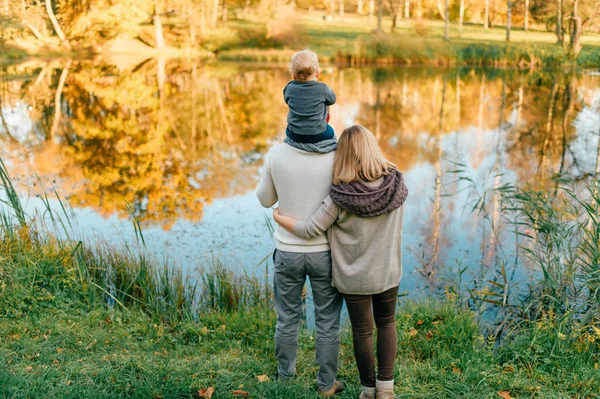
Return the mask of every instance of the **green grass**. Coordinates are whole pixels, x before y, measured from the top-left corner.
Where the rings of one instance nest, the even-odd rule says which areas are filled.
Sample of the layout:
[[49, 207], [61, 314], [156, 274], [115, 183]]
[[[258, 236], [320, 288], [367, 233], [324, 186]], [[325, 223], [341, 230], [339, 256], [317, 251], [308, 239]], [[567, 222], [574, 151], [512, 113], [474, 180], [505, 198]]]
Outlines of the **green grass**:
[[[77, 398], [193, 398], [202, 388], [215, 387], [215, 398], [230, 398], [233, 390], [245, 390], [254, 398], [316, 398], [315, 376], [317, 369], [314, 358], [314, 334], [303, 328], [301, 333], [297, 377], [289, 383], [258, 382], [256, 376], [274, 373], [276, 364], [273, 352], [274, 311], [269, 307], [254, 307], [246, 311], [206, 313], [194, 321], [162, 323], [139, 309], [109, 309], [101, 303], [91, 305], [81, 301], [76, 292], [29, 281], [24, 270], [10, 270], [17, 266], [3, 258], [1, 272], [6, 284], [2, 287], [0, 301], [0, 398], [43, 398], [54, 397]], [[459, 310], [454, 303], [438, 304], [420, 304], [402, 303], [398, 317], [399, 345], [396, 373], [396, 390], [400, 398], [493, 398], [499, 390], [507, 390], [515, 397], [591, 397], [600, 390], [595, 364], [599, 353], [587, 348], [579, 352], [572, 346], [549, 358], [550, 349], [556, 337], [540, 337], [537, 332], [520, 334], [513, 344], [503, 346], [500, 353], [496, 353], [480, 334], [472, 313]], [[343, 331], [339, 375], [350, 383], [350, 389], [339, 398], [356, 398], [359, 388], [348, 328]]]
[[[384, 18], [384, 35], [373, 35], [377, 21], [369, 21], [368, 17], [348, 14], [343, 22], [338, 20], [332, 22], [324, 21], [321, 13], [296, 12], [293, 20], [281, 22], [273, 37], [267, 38], [267, 28], [265, 23], [245, 21], [232, 21], [225, 26], [232, 39], [221, 46], [215, 46], [221, 60], [253, 60], [273, 62], [288, 62], [291, 53], [307, 46], [317, 52], [323, 61], [343, 63], [388, 63], [446, 65], [489, 65], [528, 68], [537, 66], [548, 67], [558, 67], [568, 61], [567, 52], [555, 44], [555, 34], [537, 29], [526, 32], [519, 28], [513, 30], [511, 44], [505, 43], [505, 27], [495, 27], [485, 30], [479, 25], [466, 24], [459, 38], [457, 24], [451, 24], [450, 42], [444, 41], [444, 24], [440, 21], [424, 21], [420, 22], [401, 20], [395, 33], [390, 33], [390, 18]], [[583, 49], [578, 58], [579, 67], [594, 68], [600, 67], [600, 34], [588, 33], [582, 39]]]

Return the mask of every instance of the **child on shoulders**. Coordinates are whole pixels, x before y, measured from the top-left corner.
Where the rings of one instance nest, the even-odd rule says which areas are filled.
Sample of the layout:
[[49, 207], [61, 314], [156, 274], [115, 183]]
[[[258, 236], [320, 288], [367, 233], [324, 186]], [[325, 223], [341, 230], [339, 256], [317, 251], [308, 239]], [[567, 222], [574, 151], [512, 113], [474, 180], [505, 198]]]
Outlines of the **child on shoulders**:
[[300, 149], [311, 150], [316, 143], [324, 142], [330, 145], [335, 135], [334, 131], [328, 123], [329, 119], [329, 106], [335, 104], [336, 98], [335, 92], [324, 83], [318, 81], [319, 73], [319, 64], [317, 54], [309, 50], [304, 50], [293, 54], [290, 69], [293, 79], [285, 87], [283, 92], [285, 101], [289, 108], [287, 119], [286, 142]]

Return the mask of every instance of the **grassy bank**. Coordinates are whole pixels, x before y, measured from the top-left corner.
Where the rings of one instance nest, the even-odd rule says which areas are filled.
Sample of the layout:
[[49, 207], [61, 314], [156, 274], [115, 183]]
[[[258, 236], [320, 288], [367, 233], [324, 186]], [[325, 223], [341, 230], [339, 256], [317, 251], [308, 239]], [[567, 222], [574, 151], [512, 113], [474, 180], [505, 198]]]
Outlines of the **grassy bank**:
[[[345, 64], [382, 63], [455, 66], [472, 65], [502, 66], [526, 68], [536, 67], [555, 68], [572, 62], [565, 49], [555, 44], [556, 39], [552, 32], [530, 30], [526, 32], [518, 28], [514, 29], [511, 43], [505, 43], [505, 28], [500, 26], [485, 30], [479, 25], [465, 25], [459, 36], [457, 24], [451, 24], [450, 42], [444, 41], [444, 24], [440, 21], [400, 21], [395, 32], [390, 34], [390, 20], [384, 19], [384, 34], [373, 34], [377, 23], [364, 16], [348, 14], [343, 21], [324, 21], [320, 13], [308, 13], [298, 12], [292, 18], [274, 23], [267, 23], [244, 21], [232, 21], [207, 42], [222, 60], [288, 62], [291, 54], [299, 48], [309, 47], [319, 53], [324, 61]], [[576, 62], [580, 68], [600, 68], [600, 35], [590, 34], [582, 38], [583, 49]]]
[[[273, 338], [275, 316], [271, 306], [254, 306], [246, 310], [204, 312], [195, 320], [164, 322], [136, 306], [110, 309], [101, 301], [91, 303], [82, 297], [81, 289], [57, 257], [41, 256], [35, 248], [29, 252], [7, 253], [3, 247], [0, 270], [2, 283], [0, 294], [0, 397], [8, 398], [189, 398], [198, 397], [201, 390], [215, 387], [214, 398], [231, 398], [234, 390], [246, 391], [253, 398], [315, 398], [314, 334], [303, 329], [301, 334], [297, 378], [286, 385], [272, 381], [260, 382], [257, 377], [274, 373]], [[398, 317], [399, 346], [396, 376], [397, 397], [492, 398], [500, 391], [509, 392], [512, 397], [531, 397], [548, 398], [569, 397], [590, 398], [600, 391], [600, 381], [597, 377], [598, 348], [590, 343], [568, 344], [552, 333], [551, 321], [543, 322], [522, 332], [499, 350], [480, 333], [473, 314], [448, 301], [440, 305], [402, 303]], [[344, 332], [339, 375], [350, 383], [350, 389], [341, 398], [357, 398], [359, 384], [353, 358], [348, 328]], [[39, 267], [49, 268], [53, 271], [38, 275]]]
[[[0, 164], [0, 180], [3, 190], [0, 211], [0, 358], [0, 398], [116, 398], [198, 398], [205, 389], [214, 388], [213, 398], [231, 398], [235, 391], [247, 392], [251, 398], [315, 398], [314, 334], [303, 326], [300, 342], [297, 378], [286, 384], [256, 378], [274, 373], [273, 336], [275, 318], [269, 289], [256, 277], [240, 275], [217, 263], [200, 270], [195, 281], [145, 256], [142, 230], [132, 217], [141, 249], [119, 251], [104, 244], [90, 244], [69, 236], [70, 212], [65, 208], [58, 214], [48, 208], [44, 214], [26, 216], [6, 169]], [[397, 321], [399, 343], [395, 385], [400, 398], [493, 398], [500, 393], [514, 397], [558, 398], [563, 397], [594, 398], [600, 390], [598, 364], [600, 360], [600, 324], [598, 308], [600, 244], [600, 222], [597, 217], [600, 201], [597, 184], [590, 186], [590, 192], [575, 200], [567, 189], [553, 193], [515, 190], [505, 185], [492, 188], [505, 194], [506, 216], [517, 209], [534, 242], [523, 246], [530, 261], [538, 262], [544, 274], [525, 297], [514, 294], [503, 280], [479, 281], [484, 284], [466, 292], [452, 285], [433, 303], [413, 303], [400, 299]], [[348, 325], [343, 329], [340, 374], [351, 386], [341, 398], [356, 398], [359, 384], [355, 368]], [[481, 324], [481, 307], [475, 303], [486, 303], [502, 317], [491, 325]], [[57, 239], [42, 226], [41, 221], [63, 230], [64, 239]], [[484, 199], [480, 204], [482, 217], [487, 218]], [[457, 164], [456, 172], [463, 179], [469, 179]], [[498, 274], [501, 279], [505, 264], [498, 262]]]
[[[254, 61], [287, 63], [295, 50], [308, 47], [318, 52], [325, 63], [350, 64], [412, 64], [442, 66], [486, 66], [526, 68], [556, 68], [575, 64], [582, 68], [600, 68], [600, 34], [586, 32], [582, 38], [583, 49], [576, 61], [572, 59], [565, 48], [556, 45], [556, 38], [553, 32], [531, 29], [526, 32], [520, 27], [512, 28], [511, 43], [506, 43], [505, 26], [497, 26], [484, 30], [481, 25], [465, 24], [460, 34], [456, 23], [450, 23], [450, 42], [444, 40], [445, 23], [438, 20], [400, 20], [395, 31], [391, 34], [391, 19], [386, 16], [383, 20], [383, 33], [374, 34], [378, 23], [365, 15], [346, 13], [344, 19], [328, 20], [322, 11], [281, 11], [275, 18], [231, 19], [215, 28], [206, 29], [191, 49], [186, 35], [176, 35], [167, 40], [167, 49], [159, 51], [133, 37], [120, 39], [113, 42], [81, 44], [81, 49], [66, 50], [57, 43], [43, 47], [21, 40], [13, 41], [5, 47], [1, 47], [0, 61], [8, 62], [13, 60], [36, 56], [43, 58], [59, 57], [88, 58], [98, 53], [103, 55], [122, 54], [143, 55], [149, 57], [196, 57], [211, 58], [206, 54], [216, 54], [218, 59], [226, 61]], [[153, 27], [145, 26], [142, 31], [145, 38], [153, 37]]]

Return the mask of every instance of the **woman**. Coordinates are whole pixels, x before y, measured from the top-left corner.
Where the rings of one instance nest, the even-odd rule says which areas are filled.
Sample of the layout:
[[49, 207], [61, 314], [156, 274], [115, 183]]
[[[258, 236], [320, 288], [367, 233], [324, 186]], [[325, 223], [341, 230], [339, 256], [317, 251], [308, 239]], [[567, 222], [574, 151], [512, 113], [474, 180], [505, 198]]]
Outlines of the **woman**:
[[[343, 131], [340, 137], [334, 163], [333, 185], [327, 198], [311, 218], [304, 222], [282, 215], [275, 209], [274, 218], [282, 227], [302, 237], [310, 238], [327, 232], [331, 249], [333, 264], [333, 284], [344, 296], [352, 326], [354, 350], [362, 387], [361, 399], [394, 399], [393, 381], [397, 344], [395, 317], [398, 288], [402, 273], [401, 252], [402, 226], [402, 206], [408, 193], [401, 173], [384, 158], [373, 134], [363, 126], [355, 125]], [[378, 373], [376, 378], [373, 342], [373, 318], [378, 330], [377, 354], [378, 360]]]

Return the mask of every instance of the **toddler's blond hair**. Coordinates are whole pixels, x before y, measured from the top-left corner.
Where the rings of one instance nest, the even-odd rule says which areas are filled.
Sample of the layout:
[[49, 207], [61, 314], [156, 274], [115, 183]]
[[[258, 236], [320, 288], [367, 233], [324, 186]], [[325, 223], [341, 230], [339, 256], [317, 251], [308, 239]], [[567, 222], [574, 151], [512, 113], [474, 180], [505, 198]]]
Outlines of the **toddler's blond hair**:
[[318, 57], [316, 53], [312, 51], [308, 50], [303, 50], [295, 53], [292, 58], [290, 65], [290, 71], [295, 79], [301, 81], [305, 81], [309, 79], [315, 72], [319, 70], [319, 66]]

